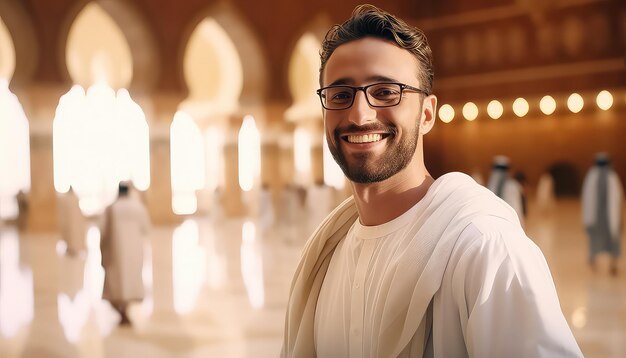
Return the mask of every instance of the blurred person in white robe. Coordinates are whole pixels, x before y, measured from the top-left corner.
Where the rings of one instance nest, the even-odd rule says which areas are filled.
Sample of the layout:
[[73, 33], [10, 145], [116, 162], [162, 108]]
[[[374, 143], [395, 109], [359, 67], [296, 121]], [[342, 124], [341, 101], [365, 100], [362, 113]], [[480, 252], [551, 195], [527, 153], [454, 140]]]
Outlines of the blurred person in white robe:
[[272, 192], [267, 184], [263, 184], [260, 191], [259, 196], [259, 208], [258, 217], [260, 229], [260, 233], [264, 236], [267, 235], [274, 225], [275, 217], [273, 201], [273, 196]]
[[306, 243], [292, 282], [286, 315], [282, 357], [337, 357], [362, 358], [385, 357], [582, 357], [581, 352], [561, 310], [555, 286], [545, 259], [539, 248], [526, 235], [514, 210], [491, 192], [463, 173], [449, 173], [434, 179], [425, 166], [423, 140], [435, 123], [437, 99], [432, 93], [433, 65], [431, 51], [423, 32], [371, 5], [360, 5], [349, 20], [330, 29], [322, 43], [319, 91], [328, 149], [350, 182], [353, 194], [330, 214]]
[[70, 187], [67, 193], [57, 194], [57, 211], [61, 235], [67, 246], [66, 253], [71, 256], [80, 255], [85, 253], [87, 249], [86, 243], [87, 227], [87, 221], [80, 208], [79, 199], [72, 187]]
[[490, 190], [512, 207], [517, 214], [523, 227], [525, 217], [524, 212], [523, 193], [521, 185], [513, 178], [511, 176], [510, 172], [509, 157], [499, 155], [494, 158], [492, 170], [487, 187]]
[[106, 208], [101, 241], [102, 265], [105, 272], [105, 278], [103, 294], [103, 299], [108, 300], [121, 316], [121, 325], [131, 324], [127, 313], [128, 303], [144, 300], [144, 286], [142, 278], [142, 272], [144, 257], [144, 243], [147, 239], [151, 225], [148, 213], [144, 205], [135, 197], [129, 194], [129, 185], [125, 183], [120, 183], [118, 197], [115, 202]]
[[542, 210], [548, 211], [554, 208], [556, 202], [554, 190], [554, 181], [550, 173], [546, 172], [540, 176], [537, 186], [536, 198], [537, 202], [537, 207]]
[[623, 223], [623, 206], [624, 196], [622, 184], [618, 175], [611, 167], [609, 156], [605, 153], [598, 153], [595, 163], [586, 175], [583, 183], [582, 198], [582, 213], [583, 223], [589, 238], [589, 263], [595, 271], [597, 254], [605, 252], [611, 255], [610, 271], [615, 276], [618, 271], [618, 261], [620, 254]]

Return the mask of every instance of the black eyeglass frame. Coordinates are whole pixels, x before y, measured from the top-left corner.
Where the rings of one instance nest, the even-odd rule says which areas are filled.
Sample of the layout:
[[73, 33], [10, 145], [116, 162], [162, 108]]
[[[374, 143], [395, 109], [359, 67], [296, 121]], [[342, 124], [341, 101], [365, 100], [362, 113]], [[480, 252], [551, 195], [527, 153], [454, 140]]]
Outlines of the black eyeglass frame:
[[[362, 90], [364, 94], [368, 105], [374, 108], [386, 108], [396, 106], [400, 104], [405, 90], [408, 90], [423, 94], [427, 96], [430, 94], [426, 91], [403, 83], [395, 82], [378, 82], [380, 83], [375, 83], [364, 86], [336, 85], [324, 87], [316, 90], [317, 95], [319, 96], [322, 107], [327, 110], [344, 110], [352, 107], [358, 90]], [[370, 101], [367, 91], [367, 89], [371, 87], [385, 84], [390, 85], [398, 85], [400, 88], [400, 95], [397, 103], [389, 105], [373, 105]], [[338, 87], [348, 88], [352, 89], [353, 93], [351, 101], [346, 107], [342, 108], [329, 108], [325, 106], [324, 101], [322, 97], [322, 91], [331, 88], [340, 88]]]

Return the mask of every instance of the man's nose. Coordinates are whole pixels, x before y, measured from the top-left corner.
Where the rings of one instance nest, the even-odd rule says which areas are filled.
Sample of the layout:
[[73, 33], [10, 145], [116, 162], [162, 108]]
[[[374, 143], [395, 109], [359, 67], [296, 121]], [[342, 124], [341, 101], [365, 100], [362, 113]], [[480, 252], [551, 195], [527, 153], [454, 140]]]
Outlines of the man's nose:
[[357, 91], [355, 94], [355, 98], [348, 117], [349, 121], [357, 125], [363, 125], [369, 122], [375, 121], [376, 117], [376, 112], [375, 108], [371, 107], [368, 102], [364, 91]]

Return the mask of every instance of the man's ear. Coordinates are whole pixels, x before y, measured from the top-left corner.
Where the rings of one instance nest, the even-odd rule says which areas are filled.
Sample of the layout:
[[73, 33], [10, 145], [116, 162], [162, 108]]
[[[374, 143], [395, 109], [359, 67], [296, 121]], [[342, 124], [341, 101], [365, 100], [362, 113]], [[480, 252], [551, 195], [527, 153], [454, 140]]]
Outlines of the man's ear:
[[421, 134], [425, 134], [429, 132], [432, 128], [434, 124], [436, 119], [437, 103], [437, 97], [434, 95], [429, 95], [424, 98], [422, 104], [422, 111], [420, 119], [420, 130]]

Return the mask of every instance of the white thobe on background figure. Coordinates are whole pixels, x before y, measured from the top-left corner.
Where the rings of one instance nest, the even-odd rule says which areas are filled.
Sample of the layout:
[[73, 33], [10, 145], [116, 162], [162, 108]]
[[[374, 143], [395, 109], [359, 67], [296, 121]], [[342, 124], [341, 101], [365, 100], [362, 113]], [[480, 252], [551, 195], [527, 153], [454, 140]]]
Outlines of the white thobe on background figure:
[[593, 268], [595, 261], [595, 256], [601, 252], [607, 252], [612, 256], [611, 273], [617, 274], [617, 259], [620, 253], [622, 230], [622, 212], [624, 197], [622, 184], [618, 176], [611, 167], [607, 154], [602, 153], [597, 155], [595, 164], [588, 172], [583, 183], [582, 200], [582, 213], [584, 226], [589, 236], [589, 261]]
[[120, 188], [120, 197], [108, 207], [105, 213], [105, 224], [101, 241], [102, 261], [105, 272], [105, 278], [103, 298], [109, 301], [122, 314], [122, 323], [127, 323], [125, 313], [126, 305], [131, 302], [144, 300], [144, 287], [142, 277], [142, 273], [144, 254], [144, 243], [146, 239], [151, 225], [147, 210], [139, 200], [123, 193], [124, 189]]
[[63, 194], [58, 195], [57, 206], [58, 216], [61, 235], [67, 246], [67, 254], [74, 255], [86, 251], [86, 239], [87, 227], [86, 220], [79, 206], [79, 199], [71, 187], [68, 192]]
[[487, 187], [499, 197], [502, 199], [514, 209], [518, 216], [523, 227], [524, 223], [524, 214], [522, 192], [521, 185], [514, 179], [510, 176], [509, 169], [509, 161], [507, 157], [501, 156], [497, 156], [494, 160], [494, 164]]

